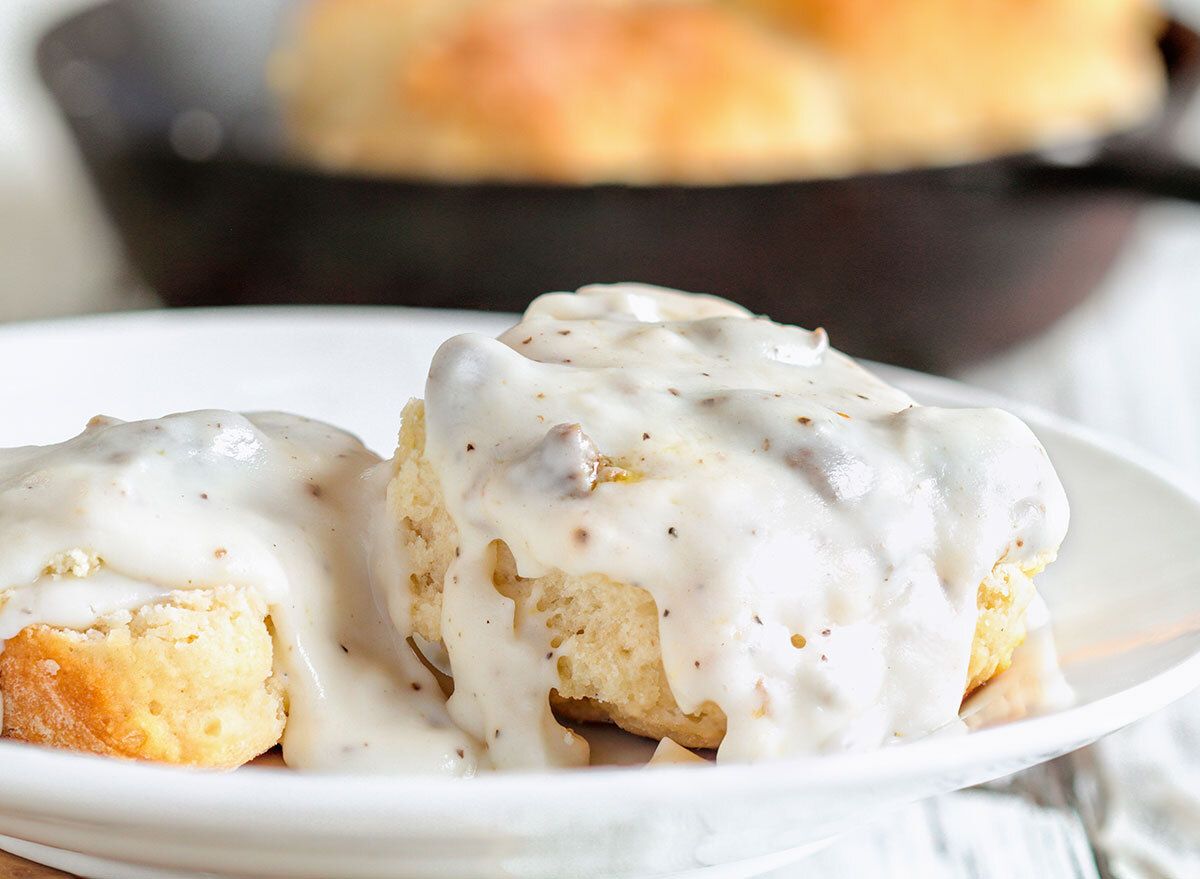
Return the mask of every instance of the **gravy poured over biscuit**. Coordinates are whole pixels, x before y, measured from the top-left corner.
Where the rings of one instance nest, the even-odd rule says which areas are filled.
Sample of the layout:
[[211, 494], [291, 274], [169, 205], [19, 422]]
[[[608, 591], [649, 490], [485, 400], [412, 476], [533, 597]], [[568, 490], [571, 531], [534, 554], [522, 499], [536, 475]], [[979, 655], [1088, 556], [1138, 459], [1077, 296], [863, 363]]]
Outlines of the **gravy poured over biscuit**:
[[477, 765], [477, 745], [450, 722], [438, 684], [378, 611], [371, 589], [371, 565], [382, 579], [404, 576], [392, 530], [382, 526], [386, 473], [375, 465], [380, 460], [351, 435], [314, 420], [276, 413], [246, 415], [206, 410], [137, 423], [95, 418], [81, 435], [58, 445], [0, 450], [0, 640], [36, 623], [84, 629], [106, 613], [159, 602], [171, 591], [233, 586], [257, 591], [268, 604], [273, 631], [276, 674], [282, 676], [289, 711], [282, 741], [285, 762], [300, 768], [343, 771], [393, 770], [471, 774]]
[[[449, 712], [463, 728], [484, 741], [499, 767], [575, 764], [586, 761], [586, 750], [554, 723], [546, 697], [557, 681], [546, 655], [548, 634], [535, 613], [514, 619], [514, 605], [492, 586], [497, 541], [509, 547], [521, 577], [599, 574], [647, 590], [658, 607], [663, 666], [673, 695], [685, 713], [715, 702], [728, 720], [718, 759], [749, 760], [800, 752], [865, 748], [921, 735], [955, 722], [966, 679], [979, 583], [999, 561], [1034, 567], [1052, 557], [1067, 527], [1067, 500], [1041, 446], [1021, 421], [1001, 411], [924, 408], [830, 348], [824, 334], [776, 324], [724, 301], [633, 284], [541, 296], [500, 340], [467, 334], [447, 341], [435, 356], [426, 388], [424, 457], [433, 465], [462, 544], [443, 586], [441, 629], [456, 682]], [[603, 467], [623, 476], [598, 479]]]

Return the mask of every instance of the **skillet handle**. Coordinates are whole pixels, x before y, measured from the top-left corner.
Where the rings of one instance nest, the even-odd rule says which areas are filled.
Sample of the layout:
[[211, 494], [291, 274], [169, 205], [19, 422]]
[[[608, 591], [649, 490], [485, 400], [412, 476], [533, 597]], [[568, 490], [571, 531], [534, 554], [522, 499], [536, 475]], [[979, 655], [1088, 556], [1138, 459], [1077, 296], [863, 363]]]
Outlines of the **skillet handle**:
[[1155, 151], [1128, 150], [1105, 152], [1089, 163], [1076, 166], [1041, 164], [1029, 169], [1027, 182], [1033, 186], [1066, 189], [1105, 190], [1127, 194], [1176, 199], [1200, 203], [1200, 164], [1182, 155]]
[[1200, 34], [1178, 21], [1171, 21], [1160, 39], [1160, 46], [1169, 75], [1170, 87], [1161, 116], [1142, 131], [1106, 138], [1102, 148], [1095, 157], [1080, 165], [1061, 165], [1043, 160], [1028, 168], [1024, 182], [1039, 186], [1177, 199], [1200, 203], [1200, 152], [1187, 153], [1178, 147], [1184, 120], [1200, 99]]

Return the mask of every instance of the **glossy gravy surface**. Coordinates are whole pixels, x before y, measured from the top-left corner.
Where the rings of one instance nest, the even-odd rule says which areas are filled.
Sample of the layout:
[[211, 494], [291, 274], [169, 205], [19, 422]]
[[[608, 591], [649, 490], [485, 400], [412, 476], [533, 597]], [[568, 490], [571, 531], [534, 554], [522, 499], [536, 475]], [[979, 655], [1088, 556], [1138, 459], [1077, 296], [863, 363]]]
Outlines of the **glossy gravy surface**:
[[924, 408], [831, 349], [824, 334], [778, 325], [722, 300], [628, 284], [541, 297], [500, 340], [469, 334], [447, 340], [433, 360], [426, 388], [426, 456], [437, 475], [462, 545], [444, 583], [442, 628], [456, 690], [449, 702], [406, 644], [405, 616], [380, 612], [382, 597], [406, 593], [410, 571], [384, 502], [388, 470], [352, 436], [325, 424], [290, 415], [196, 411], [138, 423], [97, 417], [81, 435], [58, 445], [0, 450], [0, 641], [37, 622], [83, 629], [107, 613], [160, 601], [169, 591], [231, 585], [257, 590], [271, 608], [276, 661], [290, 700], [282, 750], [288, 765], [315, 770], [472, 773], [476, 770], [586, 764], [588, 745], [553, 719], [547, 697], [557, 680], [543, 619], [515, 620], [514, 603], [493, 588], [494, 541], [507, 543], [522, 576], [599, 574], [646, 589], [656, 601], [664, 667], [671, 689], [684, 712], [715, 702], [729, 720], [719, 759], [752, 760], [799, 752], [869, 748], [954, 724], [962, 696], [980, 582], [998, 561], [1031, 564], [1057, 549], [1067, 526], [1067, 500], [1040, 444], [1020, 421], [1001, 411]]
[[825, 334], [772, 323], [721, 300], [631, 284], [542, 296], [500, 340], [468, 334], [447, 341], [434, 358], [426, 389], [426, 457], [434, 466], [462, 544], [444, 585], [442, 628], [456, 684], [449, 711], [462, 728], [485, 742], [499, 768], [580, 764], [587, 748], [555, 723], [546, 700], [555, 679], [542, 620], [514, 621], [514, 604], [492, 587], [493, 541], [507, 543], [522, 576], [601, 574], [646, 589], [657, 603], [664, 668], [672, 691], [685, 713], [713, 701], [729, 719], [718, 759], [751, 760], [798, 752], [867, 748], [924, 734], [956, 722], [975, 624], [977, 587], [998, 561], [1033, 564], [1058, 547], [1067, 525], [1067, 500], [1041, 445], [1020, 421], [1003, 411], [924, 408], [829, 347]]
[[477, 767], [477, 745], [450, 722], [439, 686], [376, 607], [370, 579], [406, 576], [393, 528], [383, 527], [387, 468], [353, 436], [317, 421], [276, 413], [245, 415], [205, 410], [136, 423], [96, 417], [81, 435], [58, 445], [0, 450], [0, 639], [8, 639], [32, 622], [84, 629], [106, 613], [162, 601], [169, 591], [233, 585], [257, 591], [267, 601], [274, 631], [276, 672], [283, 676], [290, 706], [282, 743], [285, 762], [298, 768], [335, 771], [434, 771], [468, 775]]

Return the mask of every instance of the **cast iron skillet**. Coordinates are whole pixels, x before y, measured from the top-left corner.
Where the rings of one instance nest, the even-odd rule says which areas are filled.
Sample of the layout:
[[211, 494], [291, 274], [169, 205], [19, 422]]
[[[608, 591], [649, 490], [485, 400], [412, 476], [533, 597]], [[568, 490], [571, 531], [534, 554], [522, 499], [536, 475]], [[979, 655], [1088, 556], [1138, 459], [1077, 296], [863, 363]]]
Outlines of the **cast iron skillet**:
[[[1016, 155], [956, 167], [858, 175], [844, 179], [711, 187], [649, 186], [458, 185], [328, 174], [284, 161], [266, 97], [245, 86], [250, 97], [231, 109], [180, 75], [206, 48], [198, 37], [185, 56], [146, 23], [145, 6], [119, 0], [72, 17], [44, 37], [37, 54], [43, 79], [56, 96], [134, 264], [168, 303], [178, 305], [273, 303], [391, 303], [519, 311], [536, 293], [601, 281], [638, 280], [726, 296], [780, 320], [828, 329], [835, 344], [851, 353], [936, 372], [979, 358], [1048, 325], [1087, 295], [1101, 280], [1141, 204], [1152, 195], [1200, 200], [1200, 171], [1171, 155], [1168, 146], [1179, 112], [1200, 77], [1200, 37], [1175, 24], [1161, 42], [1173, 82], [1167, 109], [1151, 127], [1091, 144], [1086, 158], [1068, 164], [1037, 154]], [[225, 44], [223, 60], [233, 91], [261, 71], [266, 57]]]

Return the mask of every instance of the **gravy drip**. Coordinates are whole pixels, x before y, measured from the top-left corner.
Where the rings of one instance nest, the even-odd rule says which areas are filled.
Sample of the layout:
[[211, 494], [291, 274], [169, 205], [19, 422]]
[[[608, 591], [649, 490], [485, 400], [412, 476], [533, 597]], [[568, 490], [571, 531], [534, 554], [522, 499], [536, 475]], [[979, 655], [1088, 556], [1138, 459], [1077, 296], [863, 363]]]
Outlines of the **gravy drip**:
[[[108, 612], [151, 604], [171, 591], [231, 585], [256, 590], [267, 603], [273, 628], [276, 673], [283, 675], [290, 709], [281, 745], [288, 765], [313, 770], [473, 773], [479, 762], [479, 746], [449, 720], [438, 684], [376, 608], [370, 581], [407, 576], [395, 529], [382, 528], [388, 469], [354, 437], [328, 425], [291, 415], [202, 411], [131, 423], [98, 416], [81, 435], [58, 445], [0, 450], [0, 639], [7, 639], [34, 622], [83, 629]], [[68, 552], [66, 571], [50, 574], [51, 560]]]
[[[600, 574], [647, 589], [657, 603], [663, 662], [672, 693], [685, 713], [711, 700], [725, 712], [729, 726], [718, 759], [752, 760], [799, 752], [868, 748], [925, 734], [957, 721], [975, 623], [978, 585], [998, 561], [1032, 564], [1057, 550], [1067, 528], [1068, 502], [1041, 445], [1019, 419], [1000, 411], [923, 407], [829, 347], [825, 334], [773, 323], [725, 301], [634, 284], [542, 296], [500, 340], [469, 334], [447, 340], [434, 358], [426, 387], [426, 456], [437, 474], [462, 544], [444, 584], [442, 631], [456, 681], [449, 713], [465, 731], [486, 742], [498, 768], [585, 763], [586, 747], [554, 722], [546, 698], [556, 681], [544, 619], [515, 620], [514, 604], [492, 586], [495, 540], [508, 544], [521, 576]], [[624, 477], [604, 479], [606, 467]]]

